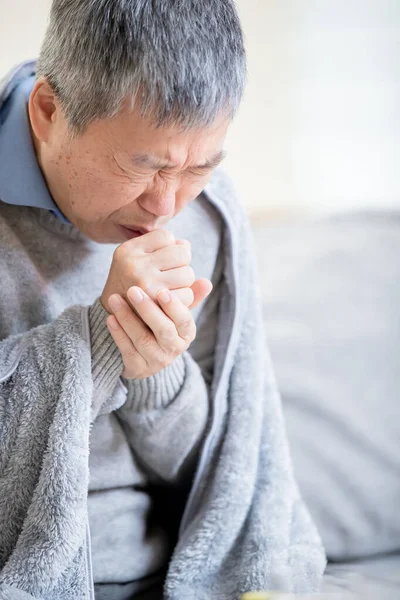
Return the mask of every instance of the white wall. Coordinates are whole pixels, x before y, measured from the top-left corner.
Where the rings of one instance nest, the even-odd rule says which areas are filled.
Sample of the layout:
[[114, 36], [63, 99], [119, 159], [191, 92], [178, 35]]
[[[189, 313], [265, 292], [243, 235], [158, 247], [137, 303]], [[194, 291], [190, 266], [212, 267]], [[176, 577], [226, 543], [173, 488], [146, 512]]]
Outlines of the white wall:
[[400, 0], [238, 0], [247, 37], [250, 78], [248, 91], [242, 111], [232, 132], [230, 166], [246, 199], [254, 206], [261, 207], [267, 205], [305, 207], [325, 211], [367, 206], [400, 208]]
[[[291, 208], [328, 211], [364, 206], [400, 206], [400, 0], [238, 0], [247, 40], [250, 80], [245, 100], [229, 137], [226, 167], [235, 180], [246, 203], [252, 211]], [[0, 73], [17, 61], [37, 55], [51, 0], [0, 0]]]
[[18, 62], [37, 55], [45, 28], [50, 6], [51, 6], [51, 0], [0, 0], [0, 70], [1, 76], [9, 68]]

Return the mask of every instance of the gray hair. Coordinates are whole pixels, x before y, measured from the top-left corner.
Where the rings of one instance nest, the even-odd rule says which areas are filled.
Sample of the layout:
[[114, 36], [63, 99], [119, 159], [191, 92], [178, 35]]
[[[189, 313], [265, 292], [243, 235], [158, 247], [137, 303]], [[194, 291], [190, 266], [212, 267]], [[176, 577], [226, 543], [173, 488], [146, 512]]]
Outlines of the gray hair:
[[111, 118], [120, 111], [125, 101], [131, 102], [129, 107], [138, 109], [143, 117], [150, 117], [155, 126], [176, 124], [188, 128], [211, 125], [222, 112], [232, 119], [240, 103], [246, 80], [246, 62], [242, 31], [234, 0], [53, 0], [48, 27], [37, 65], [37, 75], [45, 77], [59, 98], [69, 124], [75, 132], [82, 132], [92, 121]]

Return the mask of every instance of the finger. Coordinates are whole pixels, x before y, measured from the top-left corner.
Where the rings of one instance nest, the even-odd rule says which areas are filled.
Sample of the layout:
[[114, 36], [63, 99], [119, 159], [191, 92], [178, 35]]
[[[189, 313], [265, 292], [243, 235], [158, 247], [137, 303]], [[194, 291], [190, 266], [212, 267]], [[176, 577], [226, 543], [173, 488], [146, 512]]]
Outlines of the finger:
[[191, 306], [194, 300], [194, 296], [193, 292], [191, 288], [182, 288], [180, 289], [175, 289], [173, 290], [174, 294], [178, 297], [183, 304], [184, 306], [189, 307]]
[[179, 245], [185, 245], [190, 247], [191, 249], [191, 244], [188, 240], [184, 239], [178, 239], [177, 241], [176, 239], [176, 244]]
[[[124, 363], [125, 369], [129, 369], [129, 372], [133, 371], [140, 372], [144, 370], [147, 366], [146, 362], [134, 346], [131, 340], [114, 315], [110, 315], [106, 321], [109, 331], [121, 354]], [[126, 375], [130, 373], [123, 373]]]
[[[143, 337], [147, 334], [152, 335], [148, 328], [139, 315], [137, 315], [127, 301], [117, 294], [115, 294], [110, 297], [109, 302], [110, 306], [117, 321], [133, 344], [140, 353], [140, 349], [137, 347], [136, 343], [138, 339]], [[145, 295], [142, 291], [143, 296]]]
[[[143, 321], [151, 329], [158, 344], [167, 354], [180, 354], [186, 347], [187, 338], [190, 335], [185, 333], [185, 338], [180, 336], [175, 323], [169, 317], [164, 310], [164, 306], [161, 308], [139, 288], [133, 287], [128, 290], [128, 298], [135, 310]], [[188, 309], [182, 304], [178, 298], [175, 298], [173, 302], [180, 306], [181, 310], [187, 312], [193, 325], [192, 332], [194, 333], [195, 329], [193, 320]], [[159, 300], [161, 291], [157, 296], [158, 302]], [[165, 291], [172, 296], [168, 290], [161, 290]]]
[[192, 310], [202, 302], [211, 292], [213, 288], [211, 281], [204, 279], [200, 279], [195, 281], [191, 288], [194, 295], [194, 300], [190, 308]]
[[157, 299], [161, 307], [165, 313], [175, 325], [179, 337], [189, 343], [194, 339], [196, 332], [195, 324], [192, 316], [188, 308], [184, 306], [177, 296], [172, 292], [166, 289], [163, 289], [157, 295]]
[[157, 229], [141, 236], [124, 242], [124, 246], [128, 248], [131, 246], [135, 249], [139, 248], [146, 253], [151, 253], [163, 248], [170, 246], [175, 246], [175, 237], [170, 231], [163, 229]]
[[190, 264], [192, 258], [191, 247], [189, 243], [185, 244], [177, 244], [176, 244], [161, 248], [153, 253], [152, 258], [160, 271], [163, 271], [185, 266]]
[[190, 241], [185, 239], [180, 239], [176, 240], [176, 245], [179, 246], [186, 246], [186, 247], [190, 252], [191, 255], [192, 251], [192, 246]]
[[191, 266], [182, 267], [162, 272], [160, 280], [162, 284], [159, 289], [165, 287], [171, 290], [182, 288], [190, 288], [194, 283], [196, 278], [193, 270]]
[[[109, 303], [120, 326], [122, 327], [137, 351], [143, 358], [146, 362], [148, 367], [155, 368], [166, 366], [163, 363], [164, 353], [170, 349], [167, 342], [165, 351], [163, 346], [160, 347], [160, 343], [146, 321], [148, 317], [148, 313], [153, 313], [149, 319], [150, 323], [157, 323], [154, 314], [161, 317], [158, 327], [161, 331], [172, 328], [176, 343], [178, 336], [176, 330], [173, 324], [151, 298], [144, 293], [140, 288], [131, 288], [128, 291], [129, 300], [135, 310], [121, 297], [116, 294], [110, 297]], [[141, 310], [141, 305], [148, 305], [146, 310]], [[138, 299], [137, 293], [140, 293], [140, 299]], [[115, 300], [118, 300], [118, 308]], [[135, 314], [134, 310], [139, 313]]]

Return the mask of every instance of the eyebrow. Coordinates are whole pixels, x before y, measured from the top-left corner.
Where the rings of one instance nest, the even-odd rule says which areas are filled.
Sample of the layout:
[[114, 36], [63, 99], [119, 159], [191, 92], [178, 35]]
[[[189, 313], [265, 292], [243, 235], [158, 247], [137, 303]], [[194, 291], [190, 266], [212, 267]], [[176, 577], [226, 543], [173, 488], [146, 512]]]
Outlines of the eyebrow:
[[[132, 160], [137, 167], [146, 168], [157, 170], [170, 169], [176, 167], [172, 162], [164, 161], [153, 155], [145, 153], [136, 153], [132, 155]], [[189, 167], [187, 169], [198, 170], [209, 170], [215, 168], [223, 161], [226, 156], [227, 152], [223, 150], [219, 151], [212, 157], [201, 164]]]

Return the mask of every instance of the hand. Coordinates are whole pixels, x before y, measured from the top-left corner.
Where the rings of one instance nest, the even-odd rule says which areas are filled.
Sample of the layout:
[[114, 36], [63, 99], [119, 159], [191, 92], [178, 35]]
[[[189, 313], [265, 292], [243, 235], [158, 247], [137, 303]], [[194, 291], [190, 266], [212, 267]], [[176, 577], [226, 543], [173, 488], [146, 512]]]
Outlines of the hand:
[[154, 301], [160, 289], [166, 288], [175, 292], [185, 306], [192, 308], [196, 306], [210, 293], [212, 286], [208, 280], [204, 279], [195, 280], [195, 274], [190, 266], [191, 256], [191, 247], [189, 242], [185, 240], [176, 241], [172, 233], [166, 230], [160, 229], [123, 243], [115, 250], [108, 278], [100, 299], [103, 306], [107, 311], [111, 312], [108, 301], [111, 294], [118, 294], [126, 299], [126, 291], [133, 286], [141, 287]]
[[176, 357], [185, 351], [196, 336], [196, 327], [190, 311], [181, 301], [174, 292], [164, 289], [157, 293], [156, 298], [158, 304], [138, 287], [131, 287], [127, 293], [128, 302], [116, 293], [110, 297], [109, 303], [114, 314], [107, 317], [107, 325], [112, 336], [122, 355], [124, 366], [123, 377], [130, 379], [143, 379], [157, 373], [172, 363]]

